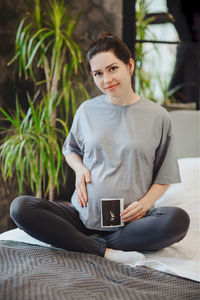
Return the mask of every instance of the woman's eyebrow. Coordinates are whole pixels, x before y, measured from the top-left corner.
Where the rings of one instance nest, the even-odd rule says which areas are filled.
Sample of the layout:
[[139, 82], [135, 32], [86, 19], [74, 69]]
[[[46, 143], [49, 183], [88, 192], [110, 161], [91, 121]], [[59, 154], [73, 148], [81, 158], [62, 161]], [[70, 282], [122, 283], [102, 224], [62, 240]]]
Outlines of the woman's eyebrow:
[[[106, 69], [108, 69], [114, 65], [118, 63], [113, 62], [115, 63], [109, 64], [111, 65], [106, 66]], [[98, 72], [102, 70], [100, 69], [92, 71], [92, 73]]]

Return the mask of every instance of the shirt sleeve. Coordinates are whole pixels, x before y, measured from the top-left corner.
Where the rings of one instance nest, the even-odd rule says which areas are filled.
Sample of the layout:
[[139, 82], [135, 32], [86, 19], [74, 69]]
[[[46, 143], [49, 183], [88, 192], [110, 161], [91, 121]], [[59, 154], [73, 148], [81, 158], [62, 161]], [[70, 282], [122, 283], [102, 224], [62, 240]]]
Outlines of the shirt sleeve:
[[162, 184], [168, 184], [177, 183], [181, 182], [178, 163], [176, 153], [174, 138], [174, 136], [172, 132], [172, 128], [170, 116], [169, 116], [167, 112], [163, 117], [162, 124], [161, 138], [160, 143], [156, 151], [154, 165], [153, 179], [153, 183]]
[[70, 154], [73, 153], [79, 154], [81, 156], [83, 155], [82, 151], [81, 132], [80, 123], [79, 110], [77, 110], [76, 114], [75, 114], [71, 128], [69, 133], [63, 144], [62, 152], [65, 157]]

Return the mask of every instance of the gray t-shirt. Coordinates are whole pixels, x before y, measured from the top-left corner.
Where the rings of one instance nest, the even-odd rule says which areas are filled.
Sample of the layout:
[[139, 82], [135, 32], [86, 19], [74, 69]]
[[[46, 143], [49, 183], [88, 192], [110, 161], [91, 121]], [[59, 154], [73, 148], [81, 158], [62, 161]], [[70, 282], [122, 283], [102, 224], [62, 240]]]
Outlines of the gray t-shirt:
[[[174, 138], [171, 131], [171, 122], [168, 112], [161, 106], [153, 102], [142, 97], [136, 103], [125, 106], [120, 106], [112, 104], [108, 99], [106, 95], [101, 95], [93, 99], [88, 100], [81, 104], [75, 115], [70, 132], [65, 141], [63, 147], [63, 154], [66, 156], [72, 153], [76, 153], [82, 156], [84, 165], [90, 170], [92, 183], [87, 184], [88, 202], [86, 207], [81, 207], [77, 200], [75, 190], [72, 199], [72, 204], [78, 211], [81, 219], [87, 228], [101, 230], [101, 217], [100, 198], [124, 198], [124, 206], [125, 208], [134, 201], [141, 199], [147, 192], [153, 183], [162, 184], [180, 183], [180, 178], [178, 165], [174, 148]], [[115, 228], [103, 228], [103, 230], [115, 230]]]

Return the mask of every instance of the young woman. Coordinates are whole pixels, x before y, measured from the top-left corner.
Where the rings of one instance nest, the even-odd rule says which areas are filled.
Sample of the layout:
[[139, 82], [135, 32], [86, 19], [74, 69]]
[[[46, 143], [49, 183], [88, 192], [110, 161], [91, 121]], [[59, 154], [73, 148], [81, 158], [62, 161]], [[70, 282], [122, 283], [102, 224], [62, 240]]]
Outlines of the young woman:
[[[89, 47], [86, 58], [88, 70], [93, 78], [96, 85], [103, 94], [82, 103], [77, 111], [69, 134], [64, 143], [63, 152], [68, 163], [75, 172], [76, 176], [76, 188], [72, 197], [72, 204], [66, 205], [47, 201], [29, 196], [22, 196], [15, 199], [11, 205], [11, 216], [16, 224], [30, 235], [42, 241], [67, 250], [89, 253], [98, 255], [114, 261], [125, 263], [133, 263], [146, 258], [139, 252], [160, 249], [171, 245], [183, 239], [187, 232], [189, 225], [189, 215], [179, 207], [164, 207], [154, 208], [154, 204], [166, 191], [171, 183], [180, 183], [179, 169], [174, 151], [174, 145], [170, 119], [166, 110], [159, 105], [136, 94], [132, 88], [131, 77], [134, 71], [134, 61], [128, 48], [118, 37], [108, 33], [104, 33]], [[101, 227], [101, 198], [123, 198], [125, 208], [121, 213], [122, 227]]]

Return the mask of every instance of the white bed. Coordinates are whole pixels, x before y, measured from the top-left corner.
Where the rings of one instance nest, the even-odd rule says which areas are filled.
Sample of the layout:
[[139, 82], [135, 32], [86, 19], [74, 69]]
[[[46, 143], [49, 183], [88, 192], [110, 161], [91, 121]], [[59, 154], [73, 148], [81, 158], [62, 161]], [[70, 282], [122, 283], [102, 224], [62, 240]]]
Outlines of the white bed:
[[[200, 158], [183, 158], [178, 160], [180, 169], [182, 183], [171, 185], [167, 192], [161, 197], [157, 203], [157, 206], [163, 206], [167, 205], [172, 206], [178, 206], [186, 210], [190, 217], [190, 225], [189, 230], [185, 238], [178, 243], [152, 254], [150, 253], [145, 256], [149, 259], [156, 260], [165, 265], [176, 275], [195, 280], [200, 281]], [[156, 264], [154, 267], [157, 268]]]
[[[187, 211], [191, 219], [189, 231], [186, 236], [182, 241], [162, 250], [154, 252], [146, 252], [145, 255], [147, 259], [143, 264], [138, 263], [137, 265], [143, 265], [149, 267], [168, 273], [198, 281], [200, 281], [200, 158], [183, 158], [178, 160], [182, 182], [179, 184], [175, 184], [171, 185], [167, 192], [160, 198], [156, 205], [159, 206], [179, 206]], [[52, 247], [33, 238], [21, 230], [19, 229], [14, 229], [1, 234], [0, 235], [0, 240], [11, 240], [44, 246]]]
[[[190, 217], [190, 225], [189, 230], [185, 238], [180, 242], [172, 246], [159, 251], [153, 254], [147, 254], [148, 259], [152, 259], [164, 264], [163, 268], [166, 272], [171, 272], [179, 276], [192, 279], [200, 282], [200, 111], [188, 110], [179, 110], [170, 112], [172, 122], [173, 132], [175, 136], [176, 148], [182, 183], [171, 185], [168, 191], [156, 203], [157, 206], [163, 206], [167, 205], [174, 206], [178, 206], [186, 210]], [[154, 267], [160, 269], [163, 267], [155, 264]], [[164, 266], [169, 267], [168, 271]]]

